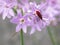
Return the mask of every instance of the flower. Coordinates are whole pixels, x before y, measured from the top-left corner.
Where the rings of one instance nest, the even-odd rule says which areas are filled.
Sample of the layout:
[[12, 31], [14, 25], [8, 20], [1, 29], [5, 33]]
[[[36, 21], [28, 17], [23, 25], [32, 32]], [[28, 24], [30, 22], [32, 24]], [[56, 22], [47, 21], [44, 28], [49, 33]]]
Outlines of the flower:
[[[11, 22], [17, 24], [16, 28], [16, 32], [19, 32], [22, 28], [23, 30], [23, 32], [26, 33], [27, 31], [27, 27], [30, 26], [31, 28], [30, 34], [33, 34], [36, 30], [40, 31], [47, 26], [48, 26], [52, 23], [51, 22], [55, 21], [54, 22], [56, 21], [55, 15], [56, 17], [58, 13], [59, 14], [58, 8], [59, 10], [58, 5], [56, 2], [53, 1], [52, 3], [52, 0], [51, 1], [49, 0], [50, 1], [47, 0], [44, 4], [43, 2], [40, 4], [36, 4], [36, 2], [29, 2], [26, 0], [26, 2], [23, 2], [23, 0], [22, 1], [21, 0], [22, 4], [18, 3], [17, 7], [20, 7], [15, 10], [17, 10], [17, 15], [12, 18]], [[56, 3], [56, 7], [55, 5]], [[48, 4], [48, 2], [49, 2], [49, 3]], [[20, 5], [21, 5], [22, 6], [20, 6]]]
[[[30, 24], [31, 28], [31, 30], [30, 34], [32, 34], [36, 31], [35, 30], [41, 31], [42, 28], [46, 27], [49, 23], [49, 18], [46, 17], [48, 16], [45, 12], [44, 14], [44, 10], [41, 8], [45, 8], [41, 5], [37, 5], [35, 2], [32, 2], [28, 3], [29, 4], [26, 3], [24, 6], [23, 8], [22, 6], [23, 11], [25, 12], [23, 13], [30, 13], [28, 15], [30, 16], [27, 17], [28, 21], [32, 24]], [[27, 8], [26, 5], [27, 4], [27, 5]]]
[[21, 12], [19, 11], [18, 10], [17, 16], [13, 17], [14, 18], [10, 21], [13, 23], [17, 24], [16, 28], [16, 32], [18, 32], [22, 29], [25, 34], [27, 31], [27, 27], [29, 23], [26, 17], [28, 16], [26, 15], [23, 16]]
[[56, 15], [57, 17], [60, 13], [60, 7], [57, 1], [58, 0], [47, 0], [46, 5], [45, 13], [47, 13], [48, 14], [50, 18], [50, 22], [54, 25], [58, 24], [57, 23], [57, 20]]
[[[49, 24], [53, 21], [55, 22], [56, 19], [55, 16], [57, 16], [57, 14], [59, 14], [59, 10], [58, 10], [59, 9], [58, 6], [57, 6], [58, 4], [56, 2], [54, 2], [54, 0], [50, 0], [49, 1], [47, 0], [45, 3], [41, 3], [41, 4], [36, 4], [36, 2], [29, 2], [29, 3], [24, 3], [24, 5], [23, 6], [22, 9], [23, 9], [24, 13], [30, 13], [30, 16], [28, 18], [32, 18], [31, 20], [31, 25], [30, 26], [31, 26], [31, 28], [32, 29], [30, 33], [31, 34], [35, 32], [35, 30], [41, 31], [42, 28], [43, 28], [50, 25]], [[32, 15], [34, 15], [32, 16]], [[32, 17], [33, 17], [33, 18]]]
[[[60, 7], [57, 1], [58, 0], [47, 0], [46, 12], [47, 10], [48, 14], [50, 14], [52, 16], [56, 16], [60, 13], [59, 10], [60, 12]], [[48, 11], [49, 11], [50, 12], [48, 12]]]
[[0, 0], [0, 14], [2, 14], [3, 21], [6, 17], [11, 18], [11, 16], [14, 16], [14, 12], [12, 8], [15, 6], [15, 3], [10, 0], [11, 1], [5, 0]]

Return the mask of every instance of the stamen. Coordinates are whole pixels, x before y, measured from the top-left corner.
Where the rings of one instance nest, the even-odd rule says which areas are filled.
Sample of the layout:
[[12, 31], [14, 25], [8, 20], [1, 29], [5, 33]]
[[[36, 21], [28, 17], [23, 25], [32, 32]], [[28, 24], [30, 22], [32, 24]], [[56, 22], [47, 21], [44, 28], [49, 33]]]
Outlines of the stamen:
[[20, 20], [20, 24], [23, 24], [25, 21], [22, 17]]

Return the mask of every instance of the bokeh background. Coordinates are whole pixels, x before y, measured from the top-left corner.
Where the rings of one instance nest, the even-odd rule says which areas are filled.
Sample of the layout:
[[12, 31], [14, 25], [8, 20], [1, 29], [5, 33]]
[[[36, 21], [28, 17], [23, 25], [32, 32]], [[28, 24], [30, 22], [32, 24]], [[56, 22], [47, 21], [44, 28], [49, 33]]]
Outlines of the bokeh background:
[[[0, 17], [0, 45], [20, 45], [20, 33], [16, 33], [15, 30], [16, 25], [13, 24], [9, 22], [9, 19], [2, 20], [2, 17]], [[27, 33], [25, 34], [24, 32], [24, 45], [52, 45], [52, 43], [47, 30], [46, 27], [44, 30], [43, 28], [41, 32], [36, 31], [34, 34], [30, 35]], [[51, 31], [54, 36], [55, 42], [56, 40], [57, 45], [60, 45], [60, 21], [59, 23], [58, 21], [56, 26], [51, 25], [50, 28]], [[36, 0], [37, 2], [37, 3], [45, 0]], [[60, 0], [57, 1], [60, 3]], [[31, 1], [32, 1], [33, 0], [31, 0]], [[28, 29], [29, 31], [29, 28]], [[35, 0], [34, 0], [34, 1], [35, 1]]]

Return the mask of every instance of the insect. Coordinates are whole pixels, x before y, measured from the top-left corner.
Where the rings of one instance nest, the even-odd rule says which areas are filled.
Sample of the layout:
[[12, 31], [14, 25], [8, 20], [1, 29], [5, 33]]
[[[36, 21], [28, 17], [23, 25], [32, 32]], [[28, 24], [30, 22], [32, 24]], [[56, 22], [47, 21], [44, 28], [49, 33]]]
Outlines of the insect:
[[36, 11], [37, 16], [42, 20], [42, 16], [40, 12], [38, 11]]

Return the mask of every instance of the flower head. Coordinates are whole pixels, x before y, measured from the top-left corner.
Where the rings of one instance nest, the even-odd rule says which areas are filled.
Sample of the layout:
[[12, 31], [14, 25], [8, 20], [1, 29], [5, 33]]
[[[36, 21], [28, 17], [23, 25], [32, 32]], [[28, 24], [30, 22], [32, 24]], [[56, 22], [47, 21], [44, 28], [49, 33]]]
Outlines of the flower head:
[[[41, 31], [41, 30], [43, 27], [45, 27], [51, 23], [51, 21], [55, 20], [55, 16], [57, 16], [57, 14], [59, 14], [59, 11], [58, 10], [59, 8], [58, 8], [57, 4], [58, 5], [56, 2], [56, 1], [53, 0], [47, 0], [45, 3], [41, 3], [41, 4], [36, 4], [36, 2], [29, 2], [29, 3], [25, 3], [22, 8], [23, 9], [24, 13], [30, 13], [30, 16], [28, 17], [29, 21], [31, 21], [31, 25], [30, 25], [32, 28], [31, 28], [32, 30], [31, 30], [31, 34], [34, 33], [37, 28], [38, 31]], [[30, 20], [31, 17], [32, 19]], [[34, 15], [32, 16], [32, 15]], [[33, 18], [32, 17], [33, 17]]]
[[6, 17], [11, 18], [11, 16], [14, 16], [14, 12], [12, 8], [15, 6], [15, 2], [12, 2], [12, 0], [7, 1], [9, 0], [0, 0], [0, 15], [2, 12], [2, 18], [5, 19]]
[[11, 21], [13, 23], [17, 24], [16, 28], [16, 32], [19, 32], [22, 28], [23, 30], [23, 32], [26, 33], [27, 31], [27, 27], [29, 23], [26, 17], [28, 16], [26, 15], [23, 16], [21, 12], [18, 11], [17, 17], [16, 15]]
[[[27, 4], [27, 7], [24, 6], [24, 7], [22, 7], [25, 13], [30, 13], [28, 14], [29, 16], [27, 17], [27, 19], [30, 19], [28, 21], [30, 21], [31, 24], [30, 25], [31, 26], [31, 31], [30, 34], [31, 34], [35, 32], [35, 30], [41, 31], [41, 30], [43, 27], [46, 27], [49, 24], [49, 19], [46, 16], [50, 17], [46, 13], [44, 13], [46, 11], [42, 9], [43, 8], [42, 5], [38, 5], [35, 2], [33, 3], [33, 2], [31, 2]], [[24, 10], [25, 7], [25, 10]], [[41, 7], [42, 7], [42, 8]]]
[[59, 10], [60, 12], [60, 7], [57, 1], [58, 0], [47, 0], [47, 4], [46, 9], [47, 7], [46, 11], [47, 10], [51, 13], [48, 13], [55, 16], [58, 15], [60, 13]]
[[[33, 34], [35, 32], [35, 30], [41, 31], [42, 30], [42, 28], [45, 28], [46, 26], [49, 26], [51, 23], [52, 22], [57, 18], [54, 17], [57, 16], [57, 14], [59, 14], [59, 12], [58, 9], [60, 9], [60, 8], [58, 8], [58, 4], [56, 2], [54, 2], [54, 0], [49, 0], [49, 1], [48, 0], [45, 3], [41, 3], [41, 4], [36, 4], [36, 2], [29, 2], [26, 0], [26, 2], [23, 2], [23, 0], [21, 1], [22, 2], [21, 7], [18, 8], [18, 9], [16, 9], [17, 10], [17, 15], [16, 16], [12, 18], [11, 22], [14, 23], [18, 25], [16, 26], [16, 32], [19, 32], [20, 30], [23, 29], [23, 32], [25, 32], [26, 33], [27, 32], [27, 28], [29, 26], [31, 27], [31, 31], [30, 31], [30, 34]], [[55, 4], [57, 5], [55, 6]], [[20, 4], [20, 3], [17, 3]], [[48, 3], [48, 2], [50, 2]], [[18, 5], [19, 6], [19, 5]], [[23, 12], [22, 12], [23, 11]]]

